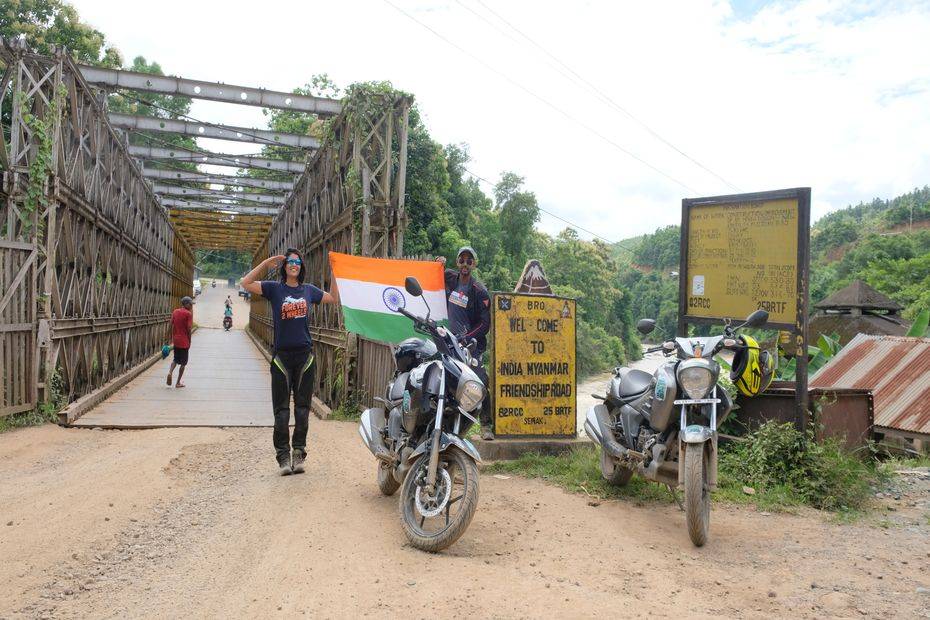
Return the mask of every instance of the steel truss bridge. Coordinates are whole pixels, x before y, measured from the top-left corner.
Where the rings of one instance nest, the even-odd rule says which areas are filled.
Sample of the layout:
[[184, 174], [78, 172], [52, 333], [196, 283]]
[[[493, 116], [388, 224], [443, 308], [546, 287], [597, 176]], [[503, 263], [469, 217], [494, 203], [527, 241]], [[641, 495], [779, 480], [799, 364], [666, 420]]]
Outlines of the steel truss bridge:
[[[31, 52], [15, 41], [0, 44], [0, 104], [2, 119], [0, 210], [0, 416], [29, 411], [60, 393], [69, 403], [89, 399], [142, 365], [154, 363], [169, 337], [168, 318], [182, 296], [191, 294], [196, 249], [233, 249], [253, 252], [253, 265], [292, 246], [301, 249], [308, 261], [308, 280], [330, 288], [328, 250], [382, 257], [402, 257], [409, 98], [382, 98], [376, 114], [350, 119], [338, 100], [211, 82], [78, 65], [61, 49], [46, 57]], [[345, 333], [339, 308], [321, 306], [315, 308], [311, 326], [317, 345], [316, 394], [331, 407], [344, 402], [351, 390], [359, 404], [370, 403], [391, 370], [390, 349]], [[177, 118], [160, 118], [108, 112], [107, 94], [114, 92], [171, 95], [314, 114], [330, 124], [326, 138]], [[129, 143], [129, 132], [189, 136], [285, 147], [295, 155], [286, 159], [178, 148], [167, 142], [143, 146]], [[249, 329], [258, 342], [270, 347], [273, 326], [264, 300], [252, 299]], [[225, 173], [210, 172], [181, 163], [225, 167]], [[266, 171], [261, 177], [241, 175], [250, 169]]]

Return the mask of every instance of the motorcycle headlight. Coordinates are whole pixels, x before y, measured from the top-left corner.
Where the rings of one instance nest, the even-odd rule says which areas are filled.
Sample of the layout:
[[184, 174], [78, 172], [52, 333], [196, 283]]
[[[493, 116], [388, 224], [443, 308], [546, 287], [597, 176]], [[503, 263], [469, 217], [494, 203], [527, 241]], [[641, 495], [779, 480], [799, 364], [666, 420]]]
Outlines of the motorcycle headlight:
[[456, 399], [463, 410], [469, 412], [477, 408], [481, 403], [485, 396], [485, 392], [484, 388], [480, 382], [472, 380], [467, 380], [460, 383], [456, 395]]
[[714, 374], [711, 369], [703, 365], [694, 365], [690, 366], [679, 367], [677, 378], [679, 385], [691, 399], [700, 399], [705, 397], [711, 389], [715, 383], [715, 379]]

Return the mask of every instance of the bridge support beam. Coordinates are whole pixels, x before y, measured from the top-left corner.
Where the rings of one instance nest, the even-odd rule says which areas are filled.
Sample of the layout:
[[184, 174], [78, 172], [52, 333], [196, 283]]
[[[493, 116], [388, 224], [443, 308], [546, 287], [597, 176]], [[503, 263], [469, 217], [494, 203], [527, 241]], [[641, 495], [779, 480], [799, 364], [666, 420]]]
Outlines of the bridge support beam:
[[138, 91], [216, 101], [274, 109], [296, 111], [316, 114], [320, 116], [331, 116], [341, 112], [341, 104], [338, 100], [277, 91], [169, 76], [159, 76], [145, 73], [81, 65], [77, 65], [86, 81], [100, 87], [112, 89], [122, 88]]
[[251, 177], [242, 177], [231, 175], [223, 175], [177, 170], [171, 170], [148, 168], [143, 168], [142, 175], [147, 178], [180, 182], [213, 184], [261, 189], [269, 191], [289, 191], [294, 188], [294, 183], [289, 181], [280, 181]]
[[206, 151], [195, 151], [178, 148], [161, 148], [144, 146], [130, 145], [129, 150], [130, 155], [144, 160], [164, 160], [239, 168], [259, 169], [285, 173], [302, 173], [306, 167], [306, 162], [273, 159], [244, 155], [214, 153]]
[[201, 123], [183, 120], [124, 114], [111, 112], [108, 117], [112, 126], [124, 129], [178, 134], [189, 136], [276, 146], [290, 146], [299, 148], [314, 149], [318, 148], [320, 143], [317, 139], [306, 135], [208, 123]]
[[254, 203], [268, 205], [284, 205], [286, 197], [276, 194], [250, 193], [239, 193], [232, 191], [228, 192], [217, 190], [187, 187], [155, 183], [152, 190], [159, 196], [185, 196], [195, 200], [204, 199], [208, 200], [217, 199], [236, 201], [241, 201], [245, 204]]

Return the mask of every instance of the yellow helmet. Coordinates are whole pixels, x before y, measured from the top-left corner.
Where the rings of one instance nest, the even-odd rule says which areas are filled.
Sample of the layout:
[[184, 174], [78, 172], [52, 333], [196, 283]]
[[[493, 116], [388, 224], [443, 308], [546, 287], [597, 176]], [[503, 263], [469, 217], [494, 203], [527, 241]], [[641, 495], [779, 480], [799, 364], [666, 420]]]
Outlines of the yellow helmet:
[[774, 377], [774, 358], [767, 350], [761, 350], [757, 341], [750, 336], [740, 335], [740, 341], [744, 346], [738, 349], [734, 356], [730, 374], [730, 378], [742, 394], [750, 397], [755, 396], [767, 389]]

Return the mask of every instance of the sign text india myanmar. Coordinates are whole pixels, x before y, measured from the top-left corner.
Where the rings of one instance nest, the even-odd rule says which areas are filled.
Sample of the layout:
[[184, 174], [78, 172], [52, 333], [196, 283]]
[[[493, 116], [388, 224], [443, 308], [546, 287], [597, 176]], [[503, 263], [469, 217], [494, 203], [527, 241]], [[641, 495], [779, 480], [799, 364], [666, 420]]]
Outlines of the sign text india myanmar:
[[493, 341], [495, 434], [502, 436], [541, 436], [574, 437], [576, 430], [576, 340], [575, 323], [576, 309], [574, 300], [550, 296], [495, 293], [493, 297]]

